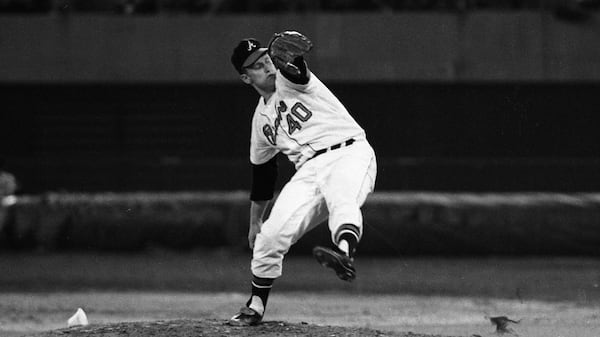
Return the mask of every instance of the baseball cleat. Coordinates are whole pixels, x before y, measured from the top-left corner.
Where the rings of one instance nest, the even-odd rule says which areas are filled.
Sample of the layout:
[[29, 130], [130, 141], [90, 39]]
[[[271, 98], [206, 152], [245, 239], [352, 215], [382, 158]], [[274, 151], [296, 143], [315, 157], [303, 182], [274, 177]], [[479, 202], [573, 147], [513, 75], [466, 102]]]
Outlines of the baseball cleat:
[[319, 246], [318, 246], [313, 249], [313, 255], [322, 266], [335, 270], [337, 276], [342, 280], [350, 282], [354, 280], [356, 276], [356, 271], [353, 265], [353, 260], [349, 257], [342, 253], [339, 253], [331, 249]]
[[262, 320], [262, 316], [252, 309], [247, 307], [242, 307], [239, 312], [235, 315], [229, 320], [229, 324], [237, 326], [251, 326], [259, 324]]

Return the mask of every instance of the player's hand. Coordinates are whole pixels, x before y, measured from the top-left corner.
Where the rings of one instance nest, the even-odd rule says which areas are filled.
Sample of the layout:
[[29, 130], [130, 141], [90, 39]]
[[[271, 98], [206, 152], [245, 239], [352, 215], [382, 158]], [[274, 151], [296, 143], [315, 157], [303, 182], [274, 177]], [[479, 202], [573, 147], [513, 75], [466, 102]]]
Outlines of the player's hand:
[[257, 223], [251, 223], [249, 228], [248, 239], [250, 249], [253, 250], [257, 234], [261, 231], [260, 230], [261, 224]]
[[296, 58], [309, 52], [312, 48], [313, 44], [307, 37], [300, 33], [295, 31], [286, 31], [274, 34], [269, 43], [268, 51], [269, 55], [277, 68], [285, 70], [289, 73], [297, 75], [301, 72], [293, 63]]

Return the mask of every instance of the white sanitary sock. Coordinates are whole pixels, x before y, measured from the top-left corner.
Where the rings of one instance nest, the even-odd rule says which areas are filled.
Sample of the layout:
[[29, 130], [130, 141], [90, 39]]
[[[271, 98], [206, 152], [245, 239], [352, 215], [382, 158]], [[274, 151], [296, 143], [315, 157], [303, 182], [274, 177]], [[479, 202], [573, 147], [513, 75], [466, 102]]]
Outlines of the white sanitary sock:
[[257, 296], [252, 296], [250, 305], [248, 306], [262, 316], [264, 315], [264, 311], [265, 309], [261, 299]]
[[338, 243], [338, 248], [347, 255], [349, 256], [349, 245], [347, 241], [345, 240], [340, 240], [339, 245]]

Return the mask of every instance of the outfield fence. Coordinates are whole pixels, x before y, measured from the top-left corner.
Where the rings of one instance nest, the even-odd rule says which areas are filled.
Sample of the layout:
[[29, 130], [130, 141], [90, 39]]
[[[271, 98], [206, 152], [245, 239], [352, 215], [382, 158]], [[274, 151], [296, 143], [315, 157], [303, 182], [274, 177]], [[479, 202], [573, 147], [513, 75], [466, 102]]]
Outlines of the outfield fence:
[[[360, 249], [360, 254], [397, 256], [410, 255], [600, 255], [600, 193], [463, 193], [379, 192], [370, 196], [363, 208], [365, 232]], [[120, 251], [141, 251], [155, 247], [177, 250], [206, 249], [223, 249], [246, 250], [249, 207], [248, 193], [244, 191], [231, 192], [113, 193], [81, 194], [53, 193], [18, 197], [15, 204], [3, 208], [0, 218], [0, 246], [4, 250], [40, 250], [53, 251], [76, 250]], [[322, 225], [308, 234], [293, 247], [290, 254], [307, 254], [315, 244], [329, 244], [328, 226]]]

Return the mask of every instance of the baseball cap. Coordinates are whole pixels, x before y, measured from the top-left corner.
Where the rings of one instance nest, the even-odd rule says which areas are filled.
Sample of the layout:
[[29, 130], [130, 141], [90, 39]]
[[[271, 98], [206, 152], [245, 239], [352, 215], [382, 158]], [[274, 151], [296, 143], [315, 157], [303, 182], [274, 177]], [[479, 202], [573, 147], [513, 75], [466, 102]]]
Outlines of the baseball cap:
[[262, 56], [266, 53], [268, 48], [261, 48], [261, 45], [259, 41], [253, 38], [248, 38], [241, 40], [235, 48], [231, 57], [231, 61], [236, 70], [240, 73], [243, 73], [243, 68], [247, 67], [251, 65]]

